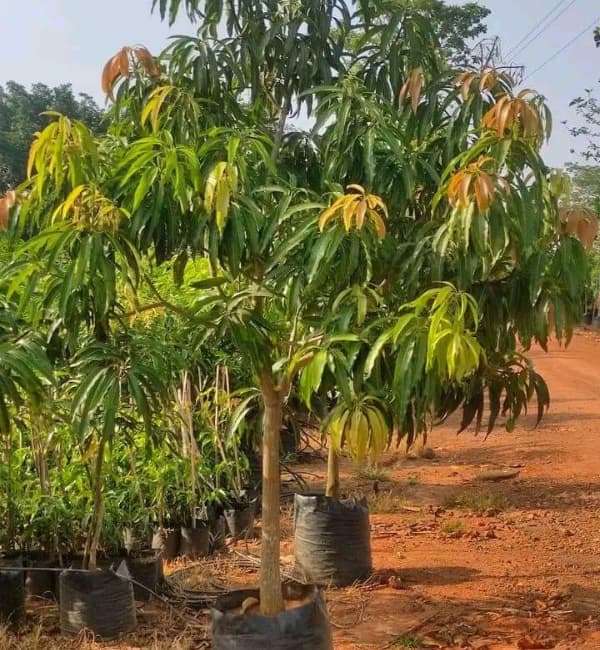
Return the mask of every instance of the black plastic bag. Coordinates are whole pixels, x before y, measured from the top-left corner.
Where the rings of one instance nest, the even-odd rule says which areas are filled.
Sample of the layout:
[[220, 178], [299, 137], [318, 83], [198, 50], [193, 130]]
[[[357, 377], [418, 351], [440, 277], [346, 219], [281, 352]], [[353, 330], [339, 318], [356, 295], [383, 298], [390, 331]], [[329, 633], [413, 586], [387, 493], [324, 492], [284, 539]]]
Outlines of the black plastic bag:
[[134, 599], [138, 601], [149, 601], [153, 595], [151, 592], [157, 593], [160, 588], [160, 584], [163, 578], [162, 567], [162, 558], [157, 553], [150, 553], [139, 556], [129, 556], [123, 559], [119, 565], [114, 567], [118, 575], [124, 578], [130, 578], [134, 580], [133, 587]]
[[285, 599], [306, 600], [304, 604], [289, 609], [274, 617], [268, 617], [253, 613], [249, 614], [240, 613], [241, 605], [249, 598], [259, 598], [259, 592], [255, 590], [235, 591], [218, 599], [212, 611], [213, 650], [332, 650], [331, 632], [324, 599], [320, 591], [313, 586], [300, 585], [296, 583], [285, 583], [283, 586]]
[[365, 500], [348, 499], [340, 500], [320, 495], [297, 495], [295, 496], [294, 513], [294, 521], [295, 559], [296, 569], [305, 581], [320, 585], [346, 586], [365, 578], [372, 572], [372, 561], [370, 539], [369, 515]]
[[256, 507], [256, 501], [252, 501], [249, 505], [225, 510], [224, 514], [231, 536], [236, 539], [248, 539], [254, 537], [254, 526]]
[[29, 554], [25, 563], [28, 568], [34, 569], [25, 573], [25, 581], [26, 591], [30, 596], [49, 599], [55, 599], [57, 590], [56, 585], [57, 572], [53, 571], [44, 571], [40, 569], [46, 568], [53, 569], [58, 568], [58, 562], [50, 559], [47, 554], [34, 552]]
[[18, 570], [17, 571], [11, 570], [6, 567], [23, 567], [23, 561], [21, 556], [8, 556], [0, 558], [0, 625], [10, 625], [17, 624], [25, 617], [25, 596], [24, 573]]
[[151, 546], [152, 549], [158, 551], [165, 560], [171, 560], [177, 557], [180, 543], [180, 529], [171, 529], [159, 528], [153, 534]]
[[208, 525], [200, 525], [197, 527], [181, 527], [179, 554], [186, 557], [195, 558], [199, 558], [207, 556], [209, 552], [209, 529]]
[[61, 573], [59, 578], [60, 594], [60, 625], [62, 633], [76, 635], [85, 628], [104, 639], [114, 639], [135, 629], [136, 625], [136, 612], [132, 584], [127, 580], [116, 575], [111, 571], [100, 571], [85, 573], [66, 570]]

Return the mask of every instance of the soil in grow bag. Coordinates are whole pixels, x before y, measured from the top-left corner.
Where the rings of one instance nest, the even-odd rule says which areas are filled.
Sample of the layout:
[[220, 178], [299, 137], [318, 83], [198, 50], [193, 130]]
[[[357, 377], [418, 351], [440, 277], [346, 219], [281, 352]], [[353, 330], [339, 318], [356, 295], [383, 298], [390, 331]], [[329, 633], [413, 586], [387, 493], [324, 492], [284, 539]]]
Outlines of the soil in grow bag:
[[254, 535], [254, 525], [256, 506], [256, 500], [249, 503], [244, 503], [236, 504], [233, 508], [225, 510], [224, 514], [227, 525], [231, 535], [234, 539], [251, 539]]
[[135, 629], [136, 625], [136, 612], [131, 583], [109, 571], [99, 571], [86, 573], [66, 570], [61, 573], [59, 578], [60, 592], [60, 626], [63, 634], [77, 635], [86, 628], [103, 639], [114, 639]]
[[186, 557], [193, 558], [198, 558], [207, 556], [209, 552], [209, 528], [207, 524], [202, 524], [195, 528], [189, 527], [181, 527], [179, 554]]
[[25, 617], [25, 597], [24, 572], [19, 570], [11, 570], [7, 567], [16, 567], [18, 568], [23, 566], [23, 560], [20, 554], [8, 554], [0, 557], [0, 625], [10, 625], [17, 624]]
[[157, 593], [160, 588], [160, 584], [163, 576], [162, 569], [162, 558], [157, 554], [153, 552], [149, 552], [136, 556], [128, 556], [123, 559], [121, 563], [114, 567], [117, 574], [122, 577], [127, 579], [132, 578], [133, 591], [135, 600], [145, 602], [151, 600], [153, 596], [152, 592]]
[[321, 592], [314, 586], [301, 585], [297, 583], [285, 583], [283, 587], [286, 609], [281, 614], [271, 617], [260, 615], [258, 603], [259, 595], [258, 590], [249, 590], [235, 591], [218, 599], [211, 612], [213, 644], [214, 650], [290, 650], [332, 650], [333, 646], [326, 606]]
[[302, 578], [309, 582], [321, 585], [345, 586], [367, 577], [372, 571], [372, 561], [370, 539], [369, 515], [365, 500], [348, 499], [340, 500], [320, 495], [297, 495], [295, 496], [294, 513], [294, 540], [296, 569]]
[[159, 528], [153, 533], [151, 549], [159, 552], [164, 560], [172, 560], [176, 558], [179, 550], [180, 540], [180, 528], [172, 529]]
[[48, 554], [33, 552], [28, 554], [25, 564], [27, 568], [33, 569], [25, 573], [25, 584], [27, 593], [33, 597], [49, 599], [55, 599], [57, 595], [57, 571], [46, 571], [40, 570], [46, 568], [53, 569], [58, 568], [58, 562], [49, 558]]

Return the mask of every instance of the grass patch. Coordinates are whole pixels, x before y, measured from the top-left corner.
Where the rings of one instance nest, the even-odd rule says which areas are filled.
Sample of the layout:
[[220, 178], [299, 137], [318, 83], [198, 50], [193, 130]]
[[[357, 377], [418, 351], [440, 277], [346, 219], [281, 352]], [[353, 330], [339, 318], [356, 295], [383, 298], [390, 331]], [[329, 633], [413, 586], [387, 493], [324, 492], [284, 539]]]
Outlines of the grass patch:
[[510, 505], [509, 500], [502, 494], [496, 492], [486, 491], [470, 491], [451, 496], [445, 503], [445, 506], [449, 508], [455, 508], [473, 511], [477, 514], [483, 514], [491, 510], [501, 512], [506, 510]]
[[419, 638], [415, 636], [409, 635], [402, 635], [393, 641], [392, 647], [405, 648], [414, 649], [418, 649], [422, 648], [422, 644]]
[[382, 468], [377, 465], [365, 465], [358, 470], [358, 478], [374, 481], [389, 482], [391, 479], [391, 475]]
[[420, 481], [419, 477], [415, 475], [408, 476], [407, 483], [410, 486], [414, 486], [419, 485]]
[[404, 497], [394, 494], [390, 491], [385, 491], [377, 494], [373, 493], [368, 496], [368, 501], [369, 511], [374, 514], [390, 514], [395, 513], [401, 510], [402, 506], [406, 505], [406, 501]]
[[456, 520], [452, 520], [443, 523], [441, 527], [441, 532], [447, 535], [462, 534], [466, 533], [466, 528], [465, 524], [461, 521]]

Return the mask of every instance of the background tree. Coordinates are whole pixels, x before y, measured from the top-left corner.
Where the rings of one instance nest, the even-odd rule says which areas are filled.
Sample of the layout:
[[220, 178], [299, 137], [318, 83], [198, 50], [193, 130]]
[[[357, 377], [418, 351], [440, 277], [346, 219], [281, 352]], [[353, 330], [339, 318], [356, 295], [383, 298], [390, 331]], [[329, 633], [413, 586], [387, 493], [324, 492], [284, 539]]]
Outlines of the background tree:
[[600, 166], [588, 164], [568, 163], [565, 167], [571, 181], [569, 201], [573, 204], [591, 209], [600, 214]]
[[27, 155], [34, 133], [43, 129], [53, 118], [42, 114], [49, 111], [60, 113], [74, 119], [80, 120], [96, 132], [100, 130], [103, 113], [90, 96], [82, 93], [76, 96], [69, 83], [52, 88], [40, 83], [33, 84], [30, 90], [13, 81], [9, 81], [4, 87], [0, 87], [0, 194], [17, 185], [25, 179]]
[[487, 33], [487, 27], [484, 21], [492, 11], [476, 2], [467, 2], [459, 5], [455, 4], [450, 5], [442, 0], [403, 0], [402, 4], [406, 4], [419, 12], [431, 21], [431, 25], [439, 40], [445, 56], [456, 65], [464, 65], [472, 61], [471, 49], [475, 41]]

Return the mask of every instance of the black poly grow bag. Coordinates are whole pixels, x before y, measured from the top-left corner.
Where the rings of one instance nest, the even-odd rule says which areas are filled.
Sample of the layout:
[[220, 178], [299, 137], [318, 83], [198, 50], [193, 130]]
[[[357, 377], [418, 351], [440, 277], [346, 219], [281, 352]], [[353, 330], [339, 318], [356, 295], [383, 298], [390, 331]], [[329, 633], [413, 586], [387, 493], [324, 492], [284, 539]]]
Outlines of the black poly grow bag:
[[131, 582], [108, 571], [98, 571], [86, 573], [66, 570], [61, 573], [59, 578], [60, 596], [60, 622], [61, 632], [65, 634], [76, 635], [85, 629], [104, 639], [110, 640], [132, 631], [136, 626], [136, 612]]
[[289, 609], [276, 616], [269, 617], [254, 613], [246, 614], [240, 613], [240, 608], [247, 598], [259, 598], [259, 590], [246, 590], [236, 591], [219, 598], [211, 611], [213, 646], [215, 650], [333, 650], [331, 632], [325, 603], [321, 592], [314, 586], [300, 585], [296, 583], [283, 583], [284, 598], [298, 599], [303, 597], [308, 599], [306, 603]]
[[164, 560], [172, 560], [177, 557], [180, 543], [180, 528], [174, 529], [158, 528], [153, 535], [151, 545], [152, 550], [158, 551]]
[[25, 583], [26, 591], [30, 596], [49, 599], [55, 599], [57, 590], [57, 572], [51, 570], [43, 572], [43, 568], [54, 569], [58, 568], [58, 562], [50, 559], [46, 553], [33, 552], [29, 554], [25, 563], [27, 568], [31, 568], [31, 571], [28, 570], [25, 575]]
[[114, 567], [117, 572], [121, 577], [134, 579], [133, 586], [134, 599], [138, 601], [149, 601], [153, 595], [151, 592], [157, 593], [160, 588], [160, 584], [163, 578], [162, 567], [162, 558], [157, 554], [152, 552], [138, 556], [128, 556], [122, 560], [120, 564]]
[[23, 561], [21, 556], [8, 556], [0, 557], [0, 625], [8, 625], [17, 624], [24, 618], [25, 612], [25, 595], [24, 572], [19, 570], [15, 571], [7, 567], [23, 567]]
[[253, 501], [244, 507], [236, 507], [225, 510], [224, 515], [227, 525], [231, 535], [234, 539], [245, 539], [252, 538], [254, 534], [254, 526], [256, 507], [256, 501]]
[[304, 495], [296, 494], [294, 506], [294, 540], [296, 569], [305, 581], [320, 585], [346, 586], [365, 578], [372, 572], [372, 560], [370, 542], [369, 514], [365, 499], [360, 500], [352, 499], [340, 500], [320, 495]]
[[209, 523], [209, 550], [212, 552], [222, 549], [224, 547], [227, 527], [226, 521], [223, 514]]
[[179, 554], [186, 557], [194, 558], [198, 558], [207, 556], [209, 552], [209, 528], [207, 524], [196, 527], [181, 527], [180, 536], [180, 541]]

